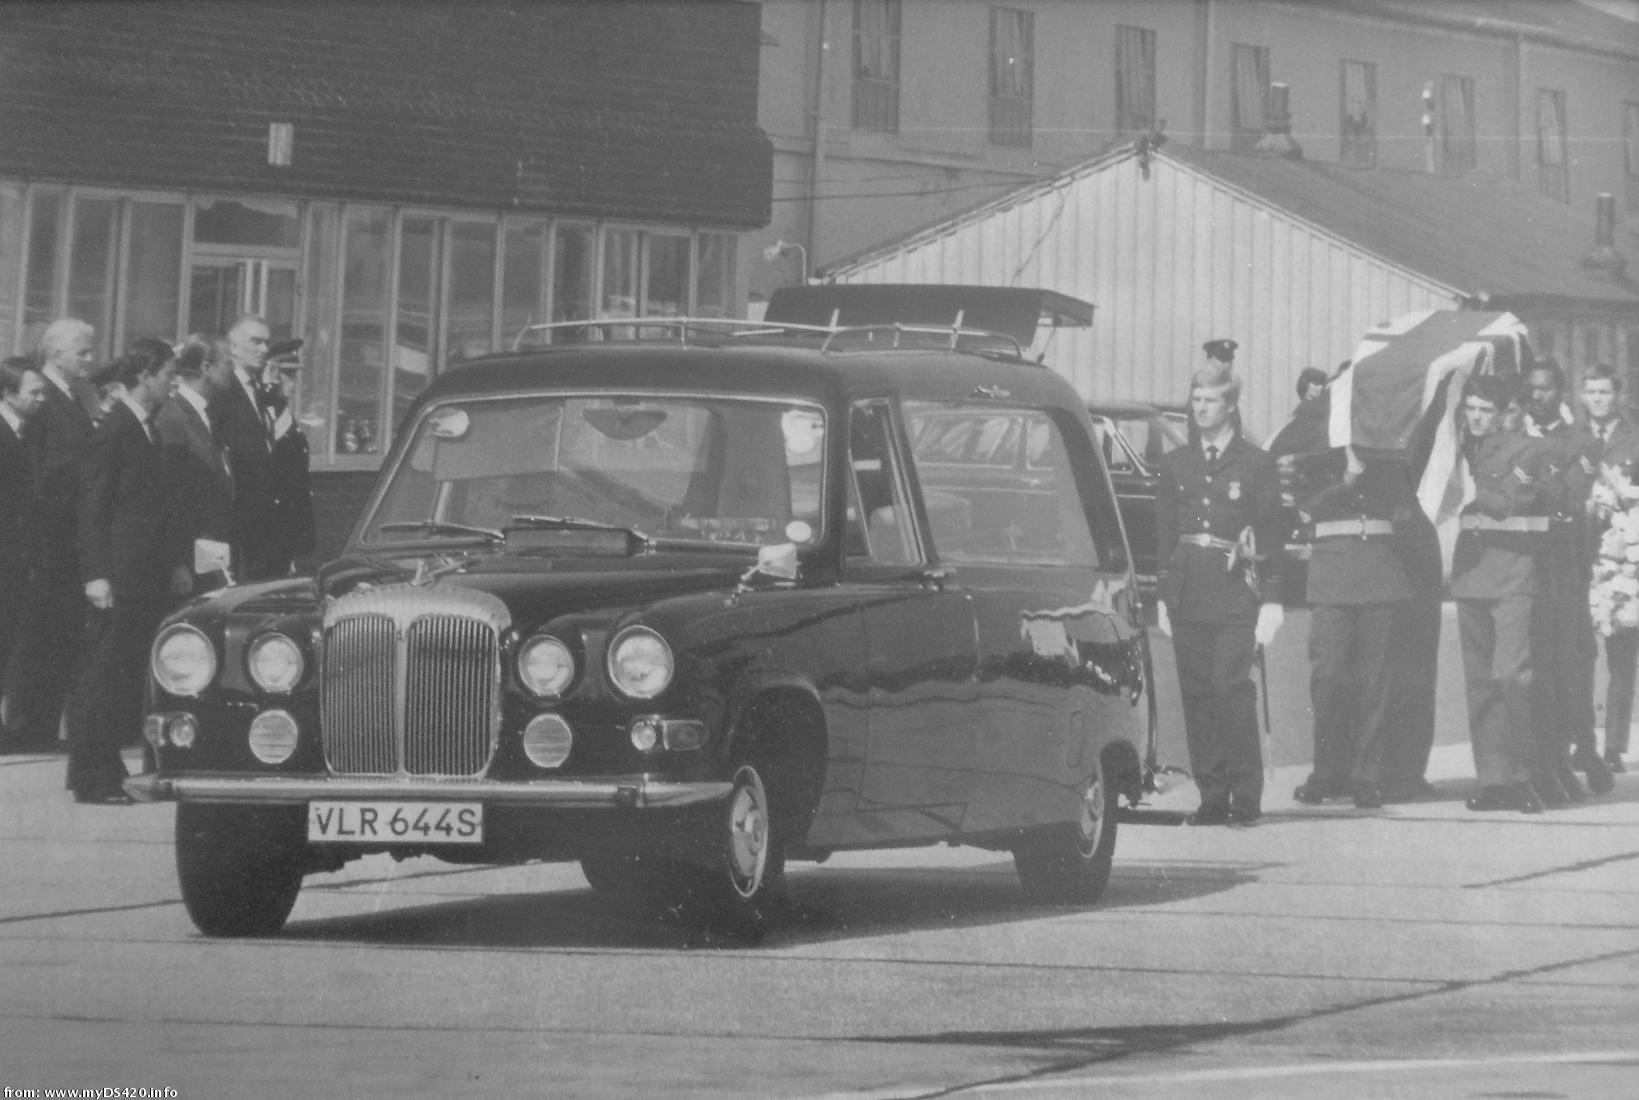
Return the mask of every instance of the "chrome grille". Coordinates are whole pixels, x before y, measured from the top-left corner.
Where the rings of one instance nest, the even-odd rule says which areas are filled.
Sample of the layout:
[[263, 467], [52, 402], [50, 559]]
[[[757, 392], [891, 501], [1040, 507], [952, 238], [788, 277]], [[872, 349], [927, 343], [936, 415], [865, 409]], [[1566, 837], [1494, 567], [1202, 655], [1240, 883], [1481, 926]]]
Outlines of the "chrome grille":
[[499, 725], [499, 638], [511, 619], [502, 602], [486, 593], [452, 587], [403, 585], [355, 592], [332, 603], [325, 616], [321, 717], [327, 764], [333, 773], [351, 775], [406, 775], [451, 778], [481, 777], [494, 751]]
[[466, 775], [480, 772], [488, 761], [490, 743], [488, 717], [495, 705], [493, 686], [498, 659], [497, 640], [489, 626], [469, 618], [441, 615], [422, 618], [411, 625], [408, 637], [405, 721], [405, 768], [410, 774]]
[[329, 629], [325, 635], [322, 699], [322, 724], [327, 762], [332, 771], [349, 774], [391, 774], [398, 771], [394, 730], [397, 633], [393, 619], [383, 615], [363, 615], [342, 621]]

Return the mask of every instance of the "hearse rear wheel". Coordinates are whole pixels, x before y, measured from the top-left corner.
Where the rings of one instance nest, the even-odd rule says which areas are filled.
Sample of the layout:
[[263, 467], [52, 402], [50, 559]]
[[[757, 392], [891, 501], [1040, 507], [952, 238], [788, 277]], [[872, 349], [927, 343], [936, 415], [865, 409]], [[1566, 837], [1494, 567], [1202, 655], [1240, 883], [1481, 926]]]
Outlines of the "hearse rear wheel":
[[1026, 897], [1034, 902], [1050, 904], [1094, 904], [1102, 894], [1110, 878], [1117, 831], [1116, 798], [1108, 789], [1104, 768], [1101, 761], [1084, 789], [1077, 821], [1032, 831], [1014, 849], [1015, 865]]
[[296, 901], [302, 881], [300, 816], [261, 808], [182, 803], [177, 806], [175, 833], [176, 866], [185, 909], [198, 929], [207, 936], [229, 937], [274, 935], [283, 927]]

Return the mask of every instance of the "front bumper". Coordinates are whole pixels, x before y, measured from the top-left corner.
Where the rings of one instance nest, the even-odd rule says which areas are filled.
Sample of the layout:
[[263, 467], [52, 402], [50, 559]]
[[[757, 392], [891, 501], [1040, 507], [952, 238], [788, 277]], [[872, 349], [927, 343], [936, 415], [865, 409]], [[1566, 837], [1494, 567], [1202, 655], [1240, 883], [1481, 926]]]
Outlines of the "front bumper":
[[640, 775], [602, 777], [583, 780], [440, 782], [410, 779], [366, 778], [195, 776], [165, 777], [150, 773], [127, 778], [124, 789], [135, 799], [146, 802], [169, 801], [269, 804], [291, 804], [336, 799], [472, 802], [573, 810], [676, 808], [722, 800], [732, 791], [731, 782], [667, 782]]

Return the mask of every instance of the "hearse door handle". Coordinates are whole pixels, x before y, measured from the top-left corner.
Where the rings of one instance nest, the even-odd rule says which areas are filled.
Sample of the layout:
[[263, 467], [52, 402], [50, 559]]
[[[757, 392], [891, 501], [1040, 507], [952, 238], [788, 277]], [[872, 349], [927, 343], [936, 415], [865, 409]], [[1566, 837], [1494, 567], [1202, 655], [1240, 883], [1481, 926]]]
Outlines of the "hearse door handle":
[[954, 579], [954, 571], [948, 568], [940, 567], [933, 567], [922, 571], [919, 578], [921, 584], [927, 588], [942, 590]]

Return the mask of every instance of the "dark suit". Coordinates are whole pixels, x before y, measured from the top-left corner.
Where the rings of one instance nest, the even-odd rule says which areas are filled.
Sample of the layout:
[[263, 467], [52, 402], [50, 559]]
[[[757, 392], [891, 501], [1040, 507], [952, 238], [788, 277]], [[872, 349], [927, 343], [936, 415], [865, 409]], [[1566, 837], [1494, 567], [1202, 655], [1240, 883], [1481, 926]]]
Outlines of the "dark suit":
[[[178, 541], [177, 556], [192, 569], [195, 539], [207, 539], [231, 544], [233, 529], [233, 483], [226, 457], [218, 445], [204, 417], [181, 393], [168, 397], [155, 416], [153, 424], [161, 442], [167, 480], [174, 499], [174, 532]], [[227, 579], [219, 573], [193, 573], [193, 593], [207, 592], [223, 585]]]
[[0, 691], [10, 687], [4, 674], [13, 652], [34, 557], [35, 487], [31, 458], [24, 442], [5, 419], [0, 418]]
[[[1471, 443], [1466, 457], [1476, 485], [1476, 500], [1464, 511], [1463, 526], [1454, 550], [1451, 592], [1457, 603], [1465, 671], [1470, 731], [1478, 781], [1482, 787], [1511, 787], [1528, 782], [1534, 754], [1530, 684], [1532, 679], [1531, 620], [1538, 589], [1537, 561], [1548, 532], [1540, 485], [1546, 463], [1543, 447], [1522, 434], [1500, 431]], [[1484, 524], [1517, 521], [1527, 523], [1534, 518], [1544, 530], [1488, 530]]]
[[[1604, 721], [1605, 735], [1605, 759], [1621, 758], [1628, 749], [1635, 691], [1636, 672], [1639, 668], [1639, 631], [1619, 630], [1605, 638], [1608, 681]], [[1589, 427], [1589, 435], [1598, 444], [1600, 465], [1622, 466], [1627, 468], [1630, 476], [1639, 475], [1639, 428], [1619, 417], [1612, 425], [1608, 439], [1597, 439]]]
[[[1199, 443], [1179, 448], [1163, 458], [1157, 486], [1158, 591], [1171, 619], [1192, 771], [1206, 809], [1229, 807], [1254, 813], [1260, 811], [1263, 776], [1251, 669], [1255, 654], [1253, 629], [1261, 602], [1279, 602], [1279, 564], [1284, 554], [1279, 485], [1273, 460], [1236, 432], [1210, 465]], [[1252, 528], [1261, 557], [1251, 569], [1263, 592], [1254, 593], [1241, 559], [1230, 569], [1231, 552], [1222, 545], [1236, 543], [1247, 528]], [[1196, 545], [1214, 539], [1220, 545]]]
[[253, 402], [235, 373], [227, 386], [211, 395], [208, 410], [217, 443], [226, 452], [234, 484], [233, 522], [231, 542], [237, 580], [249, 582], [288, 576], [290, 562], [279, 531], [279, 492], [274, 472], [268, 422], [260, 401]]
[[69, 397], [48, 379], [43, 400], [29, 422], [26, 439], [33, 466], [37, 504], [35, 534], [35, 579], [26, 597], [19, 634], [29, 642], [16, 652], [12, 672], [12, 743], [41, 750], [56, 747], [65, 701], [82, 653], [86, 606], [77, 560], [77, 501], [81, 461], [89, 446], [95, 426], [89, 408], [95, 405], [95, 394], [87, 382], [74, 385], [75, 397]]
[[1333, 458], [1335, 482], [1309, 496], [1301, 508], [1316, 524], [1308, 571], [1308, 602], [1312, 605], [1309, 642], [1315, 753], [1309, 785], [1328, 796], [1381, 790], [1389, 781], [1390, 716], [1396, 684], [1390, 662], [1392, 633], [1401, 604], [1411, 598], [1412, 590], [1397, 539], [1417, 506], [1402, 462], [1370, 461], [1352, 485], [1342, 482], [1342, 455]]
[[110, 411], [94, 435], [83, 466], [78, 506], [79, 560], [83, 602], [85, 582], [104, 578], [112, 584], [113, 608], [90, 611], [87, 656], [82, 668], [79, 699], [70, 713], [68, 787], [78, 795], [93, 795], [114, 788], [126, 775], [119, 749], [139, 734], [149, 647], [168, 602], [168, 575], [177, 558], [161, 449], [157, 435], [151, 440], [133, 411], [122, 402]]
[[[284, 434], [275, 438], [271, 445], [271, 470], [275, 491], [274, 509], [278, 559], [288, 563], [312, 555], [316, 545], [316, 525], [311, 486], [309, 444], [300, 427], [292, 423]], [[275, 415], [285, 412], [286, 399], [274, 390], [267, 399]]]

